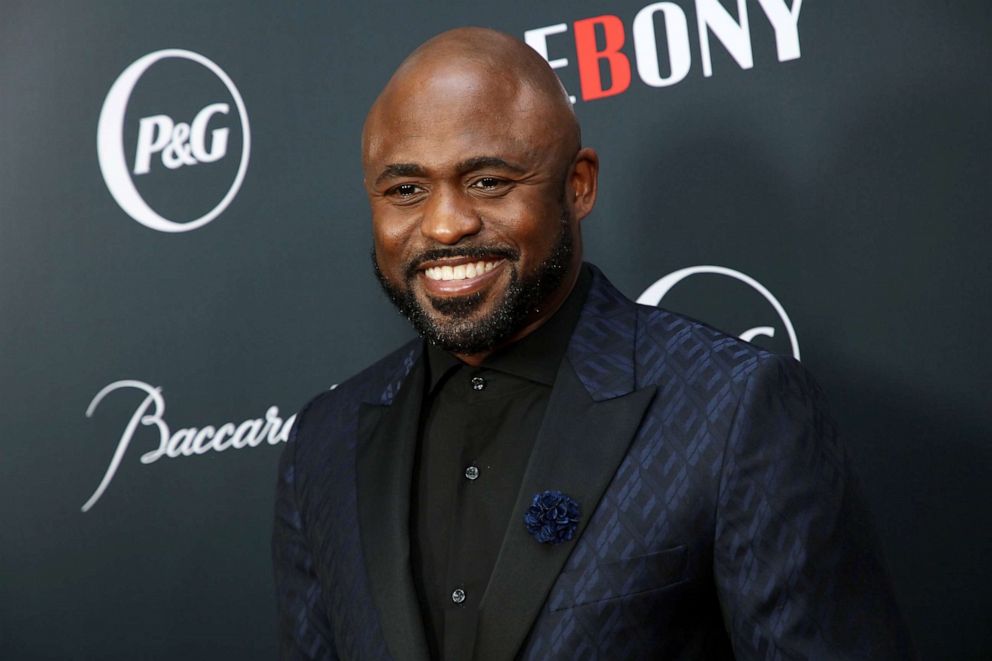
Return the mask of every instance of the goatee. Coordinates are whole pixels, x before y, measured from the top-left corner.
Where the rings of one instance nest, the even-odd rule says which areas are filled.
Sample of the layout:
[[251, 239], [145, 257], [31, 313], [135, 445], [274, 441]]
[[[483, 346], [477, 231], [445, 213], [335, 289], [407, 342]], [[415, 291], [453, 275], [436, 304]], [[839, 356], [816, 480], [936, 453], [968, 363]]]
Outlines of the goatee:
[[[532, 274], [521, 274], [516, 264], [520, 252], [508, 248], [479, 246], [431, 250], [411, 261], [405, 269], [405, 286], [401, 287], [387, 281], [379, 267], [374, 248], [371, 255], [376, 275], [385, 293], [421, 336], [434, 345], [453, 353], [472, 355], [492, 350], [527, 324], [563, 283], [573, 256], [573, 242], [570, 218], [567, 209], [560, 219], [558, 236], [551, 252]], [[413, 292], [412, 284], [418, 273], [418, 265], [426, 261], [447, 257], [492, 258], [494, 255], [506, 260], [510, 275], [510, 281], [501, 297], [494, 302], [492, 310], [480, 318], [469, 318], [483, 304], [484, 298], [481, 292], [458, 297], [427, 297], [432, 311], [425, 310]]]

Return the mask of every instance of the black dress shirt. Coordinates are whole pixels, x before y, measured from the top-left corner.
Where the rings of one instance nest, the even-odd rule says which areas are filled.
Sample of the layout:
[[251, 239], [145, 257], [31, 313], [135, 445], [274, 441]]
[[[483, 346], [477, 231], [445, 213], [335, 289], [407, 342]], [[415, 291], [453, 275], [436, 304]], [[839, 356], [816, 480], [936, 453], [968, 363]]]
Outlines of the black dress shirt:
[[447, 352], [431, 346], [427, 347], [428, 381], [422, 412], [414, 474], [411, 514], [412, 571], [420, 602], [432, 658], [455, 660], [459, 651], [472, 650], [477, 613], [508, 525], [523, 525], [522, 513], [511, 512], [544, 415], [555, 378], [583, 304], [592, 277], [584, 266], [574, 289], [553, 317], [530, 335], [487, 358], [480, 367], [469, 367]]

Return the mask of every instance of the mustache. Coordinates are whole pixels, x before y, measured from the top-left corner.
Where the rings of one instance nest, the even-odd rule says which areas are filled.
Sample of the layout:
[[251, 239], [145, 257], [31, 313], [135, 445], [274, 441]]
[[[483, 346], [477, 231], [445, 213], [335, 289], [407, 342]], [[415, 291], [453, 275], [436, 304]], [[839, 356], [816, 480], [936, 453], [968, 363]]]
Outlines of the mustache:
[[414, 277], [422, 264], [430, 261], [447, 258], [455, 258], [466, 257], [479, 259], [492, 258], [499, 258], [511, 261], [519, 260], [519, 251], [512, 248], [501, 246], [464, 246], [448, 248], [437, 248], [424, 251], [409, 261], [406, 267], [406, 278]]

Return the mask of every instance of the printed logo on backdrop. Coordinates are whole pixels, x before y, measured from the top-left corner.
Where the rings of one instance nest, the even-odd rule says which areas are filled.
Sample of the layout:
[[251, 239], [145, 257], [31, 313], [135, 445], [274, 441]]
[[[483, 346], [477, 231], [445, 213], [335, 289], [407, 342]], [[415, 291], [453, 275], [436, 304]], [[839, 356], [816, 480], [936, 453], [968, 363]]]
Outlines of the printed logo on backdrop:
[[[631, 18], [608, 14], [534, 28], [524, 32], [524, 40], [550, 63], [553, 69], [571, 68], [570, 58], [561, 56], [574, 51], [582, 101], [592, 101], [624, 93], [631, 87], [633, 69], [643, 84], [655, 88], [669, 87], [684, 81], [697, 66], [705, 78], [713, 77], [717, 49], [724, 51], [741, 70], [754, 68], [753, 33], [765, 34], [768, 26], [774, 34], [776, 55], [779, 63], [801, 58], [798, 22], [803, 0], [736, 0], [734, 10], [728, 10], [720, 0], [695, 0], [680, 3], [656, 2], [644, 6]], [[698, 46], [699, 63], [692, 62], [692, 46]], [[752, 30], [752, 21], [764, 21], [766, 25]]]
[[145, 55], [128, 66], [111, 86], [102, 108], [97, 129], [97, 149], [100, 168], [107, 187], [118, 205], [132, 218], [150, 229], [173, 233], [194, 230], [219, 217], [238, 193], [247, 169], [250, 150], [249, 118], [242, 98], [231, 78], [213, 61], [191, 50], [165, 49]]
[[141, 394], [141, 399], [125, 425], [103, 477], [94, 492], [81, 508], [84, 513], [90, 510], [103, 495], [112, 482], [134, 442], [143, 444], [146, 450], [140, 457], [140, 464], [151, 464], [163, 459], [201, 456], [208, 453], [257, 447], [261, 445], [276, 445], [287, 441], [296, 415], [283, 419], [277, 406], [269, 406], [263, 416], [236, 422], [172, 429], [165, 419], [165, 400], [160, 389], [138, 380], [120, 380], [107, 385], [94, 396], [86, 411], [86, 417], [93, 417], [101, 402], [110, 394], [119, 391], [136, 391]]
[[755, 343], [773, 352], [792, 355], [795, 359], [800, 360], [800, 348], [794, 327], [782, 304], [764, 285], [746, 274], [721, 266], [701, 265], [681, 269], [662, 277], [649, 287], [638, 297], [637, 303], [658, 307], [664, 298], [666, 308], [679, 311], [728, 332], [737, 333], [742, 340]]

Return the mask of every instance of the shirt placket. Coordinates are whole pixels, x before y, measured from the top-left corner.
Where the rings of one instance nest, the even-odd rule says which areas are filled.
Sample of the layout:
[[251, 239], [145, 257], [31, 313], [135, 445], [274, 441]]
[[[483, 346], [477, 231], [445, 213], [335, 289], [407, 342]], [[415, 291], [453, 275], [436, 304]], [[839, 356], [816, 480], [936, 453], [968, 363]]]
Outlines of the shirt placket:
[[475, 368], [460, 376], [458, 398], [468, 415], [461, 416], [462, 424], [459, 428], [459, 440], [452, 446], [456, 454], [459, 473], [452, 506], [453, 515], [445, 585], [449, 593], [445, 616], [444, 659], [460, 658], [470, 653], [479, 605], [485, 586], [473, 561], [477, 559], [467, 550], [475, 536], [483, 534], [478, 528], [479, 522], [472, 519], [472, 512], [476, 498], [484, 497], [487, 472], [480, 459], [486, 439], [492, 428], [487, 402], [498, 395], [492, 373], [485, 369]]

